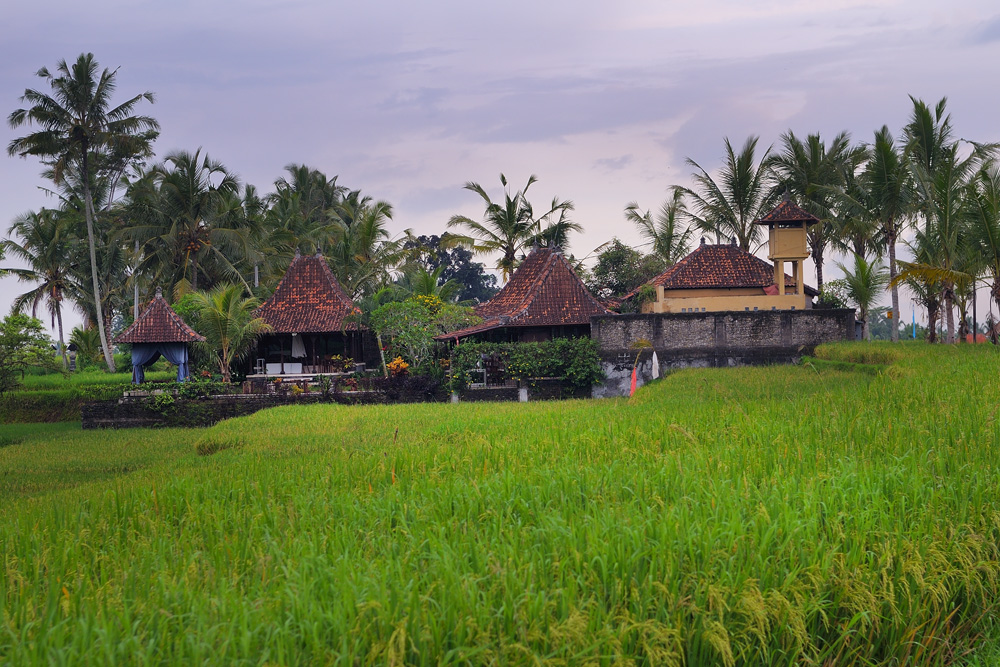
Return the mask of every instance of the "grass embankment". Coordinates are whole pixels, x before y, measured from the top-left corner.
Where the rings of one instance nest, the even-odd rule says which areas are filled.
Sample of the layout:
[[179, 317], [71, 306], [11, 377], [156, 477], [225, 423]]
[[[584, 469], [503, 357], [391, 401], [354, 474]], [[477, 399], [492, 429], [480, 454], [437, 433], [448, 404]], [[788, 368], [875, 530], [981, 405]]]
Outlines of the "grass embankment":
[[[151, 662], [252, 664], [497, 662], [612, 663], [627, 657], [649, 664], [799, 665], [944, 664], [967, 661], [972, 646], [988, 661], [997, 656], [993, 624], [1000, 592], [1000, 472], [997, 467], [1000, 358], [993, 349], [909, 347], [899, 353], [886, 373], [861, 373], [817, 366], [693, 370], [675, 373], [626, 400], [525, 404], [289, 407], [266, 411], [202, 431], [83, 433], [61, 425], [43, 433], [0, 428], [0, 436], [23, 440], [0, 449], [0, 543], [2, 550], [0, 658], [14, 663]], [[816, 356], [851, 364], [871, 362], [866, 345], [819, 349]]]
[[[66, 375], [59, 374], [29, 375], [24, 376], [22, 387], [15, 391], [0, 395], [0, 424], [22, 423], [80, 421], [80, 409], [83, 404], [91, 401], [108, 399], [121, 396], [122, 392], [131, 387], [131, 373], [108, 373], [97, 371], [85, 371]], [[147, 381], [169, 381], [176, 378], [176, 371], [154, 371], [146, 374]]]

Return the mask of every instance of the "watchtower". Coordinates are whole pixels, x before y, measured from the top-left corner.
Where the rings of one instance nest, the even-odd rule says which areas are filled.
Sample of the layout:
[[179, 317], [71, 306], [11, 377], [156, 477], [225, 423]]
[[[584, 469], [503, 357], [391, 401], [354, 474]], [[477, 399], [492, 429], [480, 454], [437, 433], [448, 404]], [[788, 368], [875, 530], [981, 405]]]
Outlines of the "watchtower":
[[804, 285], [803, 268], [803, 261], [810, 256], [807, 240], [808, 227], [820, 223], [819, 219], [797, 206], [786, 192], [782, 202], [774, 209], [754, 224], [767, 225], [769, 232], [769, 252], [768, 259], [774, 263], [774, 282], [780, 295], [786, 295], [784, 263], [788, 262], [792, 264], [792, 275], [794, 275], [796, 294], [803, 294]]

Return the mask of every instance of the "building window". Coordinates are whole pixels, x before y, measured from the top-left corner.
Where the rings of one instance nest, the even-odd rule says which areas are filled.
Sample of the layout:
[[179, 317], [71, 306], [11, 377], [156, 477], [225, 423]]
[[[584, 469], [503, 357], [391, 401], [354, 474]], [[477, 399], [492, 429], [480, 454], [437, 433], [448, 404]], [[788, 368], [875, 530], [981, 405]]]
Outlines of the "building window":
[[755, 312], [758, 311], [758, 307], [755, 306], [754, 309]]

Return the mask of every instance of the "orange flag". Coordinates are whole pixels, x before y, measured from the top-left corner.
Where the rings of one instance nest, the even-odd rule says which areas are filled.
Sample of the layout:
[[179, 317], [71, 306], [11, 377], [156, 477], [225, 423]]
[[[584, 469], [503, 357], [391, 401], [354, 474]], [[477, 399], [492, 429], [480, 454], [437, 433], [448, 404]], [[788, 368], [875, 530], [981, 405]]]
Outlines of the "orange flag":
[[637, 368], [638, 367], [634, 366], [631, 378], [630, 397], [634, 394], [637, 388]]

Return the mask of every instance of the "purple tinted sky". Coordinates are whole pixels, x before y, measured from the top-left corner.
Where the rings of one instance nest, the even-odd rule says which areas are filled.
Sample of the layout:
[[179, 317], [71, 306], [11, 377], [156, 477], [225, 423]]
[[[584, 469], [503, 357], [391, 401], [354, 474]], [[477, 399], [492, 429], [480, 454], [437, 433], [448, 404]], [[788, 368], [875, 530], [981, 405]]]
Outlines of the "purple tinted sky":
[[[154, 90], [157, 104], [143, 109], [162, 123], [157, 153], [200, 147], [266, 193], [287, 163], [305, 163], [395, 205], [394, 232], [440, 233], [451, 214], [479, 215], [478, 198], [460, 187], [472, 179], [498, 195], [500, 171], [519, 187], [533, 173], [539, 176], [532, 199], [541, 206], [555, 196], [576, 202], [575, 219], [586, 228], [570, 249], [580, 258], [614, 235], [638, 244], [638, 234], [623, 221], [622, 208], [635, 199], [644, 209], [659, 206], [671, 184], [688, 184], [687, 156], [712, 169], [721, 160], [723, 136], [740, 145], [749, 134], [759, 134], [763, 147], [776, 142], [782, 132], [834, 134], [845, 129], [863, 141], [884, 123], [898, 133], [910, 110], [909, 93], [933, 103], [946, 94], [958, 136], [983, 141], [999, 141], [1000, 12], [992, 2], [877, 1], [689, 2], [386, 2], [318, 2], [97, 2], [18, 3], [5, 9], [0, 35], [0, 109], [6, 117], [26, 87], [44, 85], [32, 72], [91, 50], [103, 66], [118, 67], [121, 96]], [[0, 225], [5, 229], [17, 214], [55, 203], [41, 194], [38, 162], [0, 157]], [[0, 311], [6, 312], [20, 286], [11, 278], [0, 280]], [[18, 135], [4, 125], [3, 146]]]

